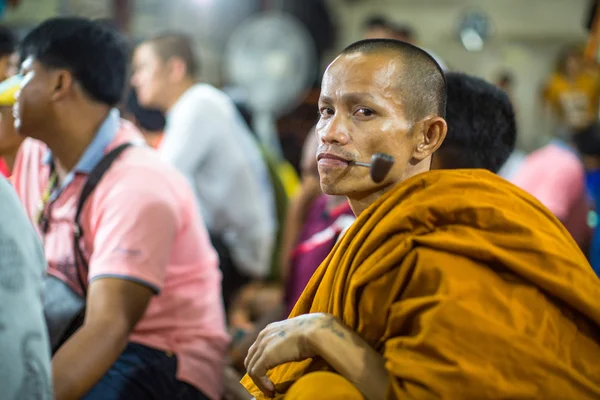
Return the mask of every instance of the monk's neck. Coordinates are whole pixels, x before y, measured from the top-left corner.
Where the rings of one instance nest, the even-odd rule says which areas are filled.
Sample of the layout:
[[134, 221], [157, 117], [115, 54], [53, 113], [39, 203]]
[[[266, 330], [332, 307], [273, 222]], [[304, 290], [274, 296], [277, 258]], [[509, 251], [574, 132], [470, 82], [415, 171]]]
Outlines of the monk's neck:
[[348, 197], [348, 201], [352, 210], [356, 217], [357, 217], [366, 209], [375, 202], [387, 192], [393, 188], [398, 184], [412, 177], [430, 170], [431, 162], [431, 158], [428, 158], [414, 167], [406, 170], [404, 177], [397, 181], [393, 182], [381, 189], [375, 192], [365, 194], [361, 196], [356, 196], [352, 198]]
[[372, 204], [375, 202], [388, 191], [397, 184], [392, 184], [383, 189], [379, 191], [363, 197], [357, 198], [352, 198], [348, 197], [348, 201], [353, 212], [356, 217], [360, 216], [360, 214]]

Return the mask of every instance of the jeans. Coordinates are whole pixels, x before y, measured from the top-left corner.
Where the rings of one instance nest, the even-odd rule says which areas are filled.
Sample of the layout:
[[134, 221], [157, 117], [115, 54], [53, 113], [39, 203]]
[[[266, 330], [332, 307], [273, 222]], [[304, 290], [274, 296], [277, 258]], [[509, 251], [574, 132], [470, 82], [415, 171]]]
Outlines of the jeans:
[[163, 351], [155, 349], [136, 343], [129, 343], [122, 354], [108, 371], [83, 399], [88, 400], [161, 400], [165, 399], [182, 400], [209, 400], [206, 396], [192, 386], [176, 379], [177, 360], [175, 355], [168, 354]]

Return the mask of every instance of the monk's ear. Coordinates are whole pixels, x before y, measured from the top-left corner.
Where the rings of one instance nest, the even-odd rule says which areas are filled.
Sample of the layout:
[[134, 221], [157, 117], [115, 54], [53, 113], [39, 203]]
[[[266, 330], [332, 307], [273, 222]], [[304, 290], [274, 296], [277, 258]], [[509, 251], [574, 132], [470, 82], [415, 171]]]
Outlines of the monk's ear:
[[420, 121], [414, 125], [415, 143], [415, 147], [413, 153], [413, 158], [419, 161], [422, 161], [431, 155], [439, 148], [446, 136], [447, 130], [447, 125], [445, 120], [440, 117], [430, 117]]

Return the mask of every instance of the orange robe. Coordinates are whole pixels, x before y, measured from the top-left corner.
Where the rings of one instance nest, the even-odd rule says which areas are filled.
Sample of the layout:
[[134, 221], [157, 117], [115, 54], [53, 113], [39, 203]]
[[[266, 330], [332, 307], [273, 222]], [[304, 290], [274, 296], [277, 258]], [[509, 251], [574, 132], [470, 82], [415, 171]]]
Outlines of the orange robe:
[[[600, 399], [600, 282], [577, 245], [559, 221], [533, 197], [497, 176], [481, 170], [431, 171], [414, 177], [397, 185], [362, 213], [316, 272], [289, 317], [315, 312], [325, 312], [338, 317], [384, 357], [389, 375], [387, 399]], [[316, 358], [278, 366], [268, 373], [281, 397], [299, 379], [311, 372], [331, 370], [322, 359]], [[265, 398], [247, 376], [241, 381], [257, 399]], [[293, 386], [295, 396], [307, 388]]]

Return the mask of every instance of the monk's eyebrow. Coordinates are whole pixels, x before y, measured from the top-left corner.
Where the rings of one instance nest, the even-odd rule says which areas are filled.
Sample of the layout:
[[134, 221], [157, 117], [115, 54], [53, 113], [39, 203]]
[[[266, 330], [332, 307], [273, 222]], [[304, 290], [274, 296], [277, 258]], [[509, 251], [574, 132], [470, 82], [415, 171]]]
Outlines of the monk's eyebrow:
[[[341, 100], [344, 102], [349, 103], [365, 101], [374, 100], [373, 95], [367, 92], [352, 92], [341, 95]], [[322, 94], [319, 101], [322, 103], [330, 104], [334, 102], [333, 98], [323, 95]]]
[[333, 99], [332, 98], [327, 96], [321, 95], [319, 99], [319, 103], [324, 103], [329, 104], [333, 103]]
[[344, 94], [342, 97], [343, 101], [348, 102], [358, 102], [368, 100], [373, 100], [374, 98], [371, 93], [365, 92], [352, 92], [350, 93]]

